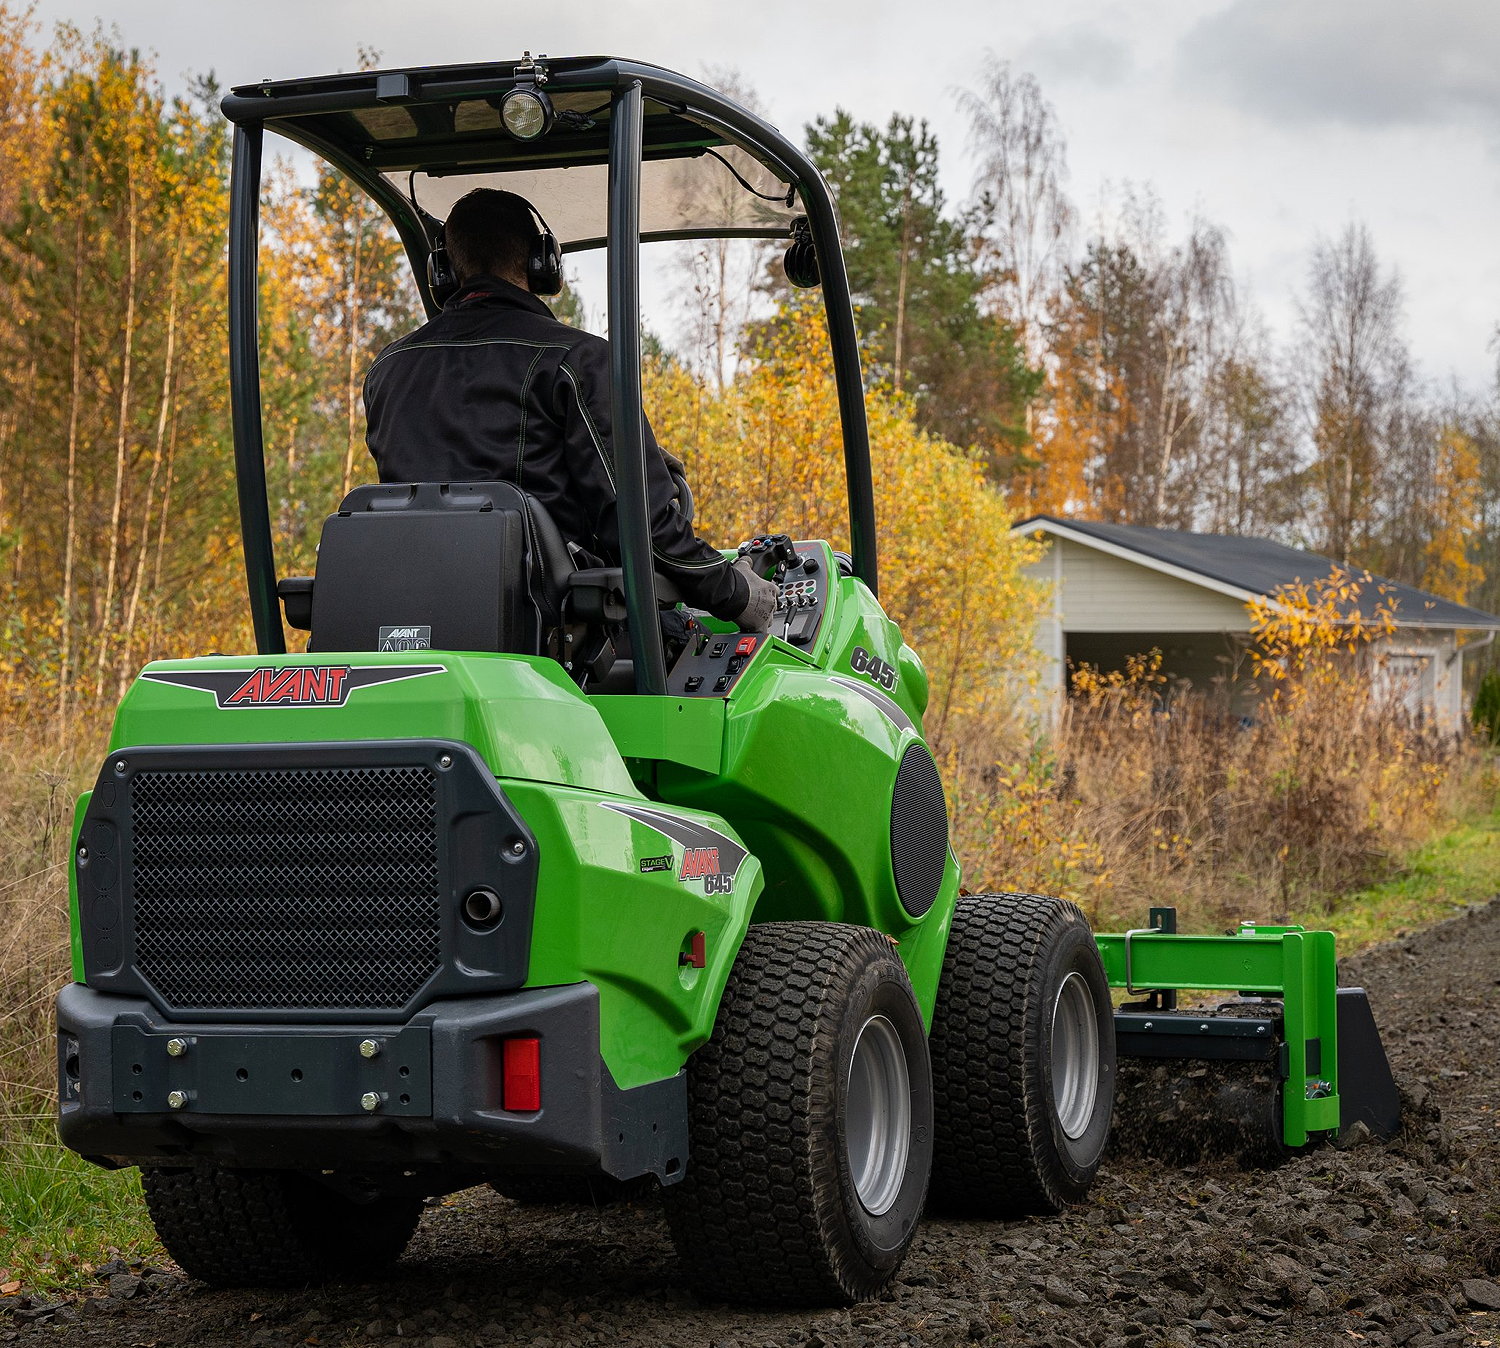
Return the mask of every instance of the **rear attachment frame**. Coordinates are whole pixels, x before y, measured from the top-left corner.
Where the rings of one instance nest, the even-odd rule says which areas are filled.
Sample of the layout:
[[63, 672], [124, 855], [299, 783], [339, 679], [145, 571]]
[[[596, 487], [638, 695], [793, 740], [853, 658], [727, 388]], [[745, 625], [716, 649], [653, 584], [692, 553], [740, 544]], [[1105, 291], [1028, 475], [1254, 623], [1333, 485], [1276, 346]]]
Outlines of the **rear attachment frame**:
[[[1100, 934], [1096, 938], [1110, 987], [1149, 997], [1146, 1005], [1131, 1004], [1115, 1012], [1116, 1049], [1120, 1056], [1275, 1062], [1282, 1087], [1282, 1141], [1291, 1148], [1304, 1146], [1314, 1134], [1338, 1134], [1359, 1120], [1381, 1139], [1393, 1136], [1400, 1128], [1400, 1099], [1363, 988], [1338, 988], [1335, 939], [1331, 932], [1245, 921], [1233, 934], [1218, 936], [1177, 933], [1175, 908], [1151, 908], [1150, 926], [1119, 934]], [[1216, 1015], [1212, 1009], [1177, 1009], [1178, 991], [1228, 991], [1266, 1000], [1264, 1016], [1251, 1004], [1234, 1016]], [[1341, 1077], [1340, 1044], [1351, 1072]]]

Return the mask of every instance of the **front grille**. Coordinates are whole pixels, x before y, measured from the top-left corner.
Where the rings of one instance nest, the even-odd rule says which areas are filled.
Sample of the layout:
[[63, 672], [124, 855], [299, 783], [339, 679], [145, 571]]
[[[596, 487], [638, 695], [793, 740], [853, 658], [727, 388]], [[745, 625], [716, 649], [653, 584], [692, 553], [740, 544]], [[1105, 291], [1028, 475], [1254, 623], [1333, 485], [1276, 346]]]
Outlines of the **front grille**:
[[440, 907], [435, 772], [421, 765], [336, 768], [251, 768], [213, 771], [145, 770], [131, 784], [133, 907], [137, 967], [169, 1006], [196, 1009], [397, 1009], [407, 1004], [440, 963]]

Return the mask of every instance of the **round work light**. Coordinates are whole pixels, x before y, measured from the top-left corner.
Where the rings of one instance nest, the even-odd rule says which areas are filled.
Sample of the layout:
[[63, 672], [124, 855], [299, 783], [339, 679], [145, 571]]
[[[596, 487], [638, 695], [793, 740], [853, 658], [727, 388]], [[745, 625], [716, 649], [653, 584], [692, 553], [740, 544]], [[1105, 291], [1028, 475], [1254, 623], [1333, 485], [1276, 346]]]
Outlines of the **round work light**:
[[507, 92], [502, 98], [500, 108], [501, 118], [506, 131], [517, 140], [531, 141], [546, 133], [553, 124], [554, 114], [551, 102], [546, 94], [533, 86], [524, 86]]

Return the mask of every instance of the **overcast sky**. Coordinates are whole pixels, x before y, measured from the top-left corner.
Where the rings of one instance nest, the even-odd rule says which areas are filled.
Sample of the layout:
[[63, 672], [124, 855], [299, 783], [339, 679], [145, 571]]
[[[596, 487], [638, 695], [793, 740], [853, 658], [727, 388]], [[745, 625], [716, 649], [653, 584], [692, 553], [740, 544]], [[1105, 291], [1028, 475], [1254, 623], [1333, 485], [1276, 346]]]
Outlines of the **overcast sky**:
[[1227, 229], [1236, 272], [1279, 334], [1290, 330], [1311, 244], [1357, 218], [1369, 225], [1382, 260], [1400, 269], [1405, 288], [1408, 339], [1425, 375], [1478, 388], [1492, 382], [1496, 353], [1490, 344], [1500, 310], [1500, 4], [1487, 0], [1138, 0], [1128, 6], [1099, 0], [904, 0], [767, 0], [733, 5], [667, 0], [589, 0], [527, 5], [479, 0], [37, 0], [38, 20], [114, 23], [128, 44], [153, 52], [169, 87], [189, 72], [214, 71], [225, 85], [353, 68], [359, 43], [379, 49], [388, 65], [519, 57], [520, 51], [631, 56], [698, 75], [708, 66], [735, 66], [764, 101], [771, 120], [790, 132], [841, 105], [862, 119], [882, 122], [895, 110], [929, 120], [943, 145], [949, 195], [966, 195], [971, 171], [952, 90], [973, 82], [985, 47], [1038, 77], [1068, 139], [1071, 193], [1086, 219], [1124, 183], [1154, 185], [1174, 236], [1197, 214]]

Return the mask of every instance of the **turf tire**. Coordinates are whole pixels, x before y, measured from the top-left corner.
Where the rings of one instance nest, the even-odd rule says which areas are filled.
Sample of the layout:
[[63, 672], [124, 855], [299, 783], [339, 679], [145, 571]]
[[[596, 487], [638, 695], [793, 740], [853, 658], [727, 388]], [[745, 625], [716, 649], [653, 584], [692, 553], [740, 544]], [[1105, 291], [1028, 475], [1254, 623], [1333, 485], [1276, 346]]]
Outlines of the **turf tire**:
[[[732, 969], [710, 1041], [692, 1056], [688, 1065], [690, 1160], [684, 1180], [661, 1191], [671, 1231], [687, 1280], [705, 1299], [807, 1306], [853, 1303], [878, 1293], [896, 1274], [914, 1237], [924, 1202], [931, 1159], [932, 1093], [924, 1026], [904, 968], [889, 938], [865, 927], [803, 922], [752, 925]], [[884, 1098], [909, 1101], [909, 1120], [889, 1135], [906, 1140], [903, 1165], [898, 1144], [888, 1152], [890, 1183], [884, 1197], [871, 1192], [874, 1216], [860, 1200], [849, 1155], [861, 1121], [850, 1117], [851, 1062], [868, 1032], [903, 1063], [909, 1088]]]
[[[1053, 897], [1005, 893], [961, 897], [956, 907], [935, 1007], [930, 1040], [935, 1095], [935, 1142], [930, 1207], [949, 1215], [1000, 1217], [1053, 1213], [1084, 1197], [1096, 1173], [1108, 1139], [1115, 1083], [1113, 1017], [1108, 984], [1088, 922], [1077, 906]], [[1063, 1127], [1054, 1095], [1052, 1052], [1053, 1021], [1061, 987], [1070, 974], [1079, 974], [1090, 995], [1098, 1048], [1093, 1103], [1080, 1136], [1070, 1137]]]
[[146, 1202], [159, 1237], [170, 1255], [189, 1275], [217, 1286], [299, 1286], [341, 1278], [369, 1276], [400, 1255], [417, 1225], [423, 1204], [419, 1198], [385, 1197], [359, 1203], [306, 1176], [289, 1172], [204, 1168], [187, 1170], [145, 1169], [141, 1175]]

